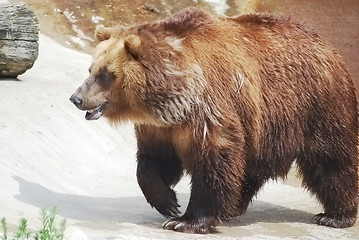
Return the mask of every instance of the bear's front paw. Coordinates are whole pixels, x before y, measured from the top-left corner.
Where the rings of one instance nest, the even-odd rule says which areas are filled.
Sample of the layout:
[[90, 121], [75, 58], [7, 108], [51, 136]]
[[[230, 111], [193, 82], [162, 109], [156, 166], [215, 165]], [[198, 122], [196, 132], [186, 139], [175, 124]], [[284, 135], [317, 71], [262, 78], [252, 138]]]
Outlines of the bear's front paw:
[[356, 217], [343, 217], [345, 216], [339, 217], [333, 217], [323, 213], [322, 213], [315, 215], [313, 219], [316, 224], [320, 225], [324, 225], [330, 227], [339, 228], [343, 228], [350, 227], [354, 225], [356, 220]]
[[200, 234], [204, 234], [213, 233], [217, 232], [216, 225], [221, 222], [220, 221], [220, 220], [213, 217], [189, 218], [189, 217], [184, 216], [177, 218], [171, 219], [167, 221], [163, 224], [163, 228], [165, 229], [172, 230], [180, 232], [189, 233]]
[[160, 197], [155, 198], [153, 201], [149, 201], [152, 206], [160, 213], [167, 218], [172, 217], [178, 217], [180, 213], [181, 212], [177, 209], [181, 206], [177, 203], [177, 198], [175, 192], [171, 189], [168, 188], [165, 192], [165, 190], [163, 190], [164, 194]]

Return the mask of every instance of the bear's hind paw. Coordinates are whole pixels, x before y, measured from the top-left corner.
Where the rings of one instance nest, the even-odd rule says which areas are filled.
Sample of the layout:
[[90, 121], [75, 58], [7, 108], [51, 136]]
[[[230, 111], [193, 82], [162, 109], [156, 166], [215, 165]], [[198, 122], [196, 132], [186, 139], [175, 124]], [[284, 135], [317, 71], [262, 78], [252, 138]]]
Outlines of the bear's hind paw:
[[314, 222], [319, 225], [323, 225], [328, 227], [341, 228], [345, 228], [353, 226], [355, 223], [356, 218], [354, 217], [343, 217], [345, 216], [339, 217], [333, 217], [323, 213], [321, 213], [314, 216], [313, 219]]

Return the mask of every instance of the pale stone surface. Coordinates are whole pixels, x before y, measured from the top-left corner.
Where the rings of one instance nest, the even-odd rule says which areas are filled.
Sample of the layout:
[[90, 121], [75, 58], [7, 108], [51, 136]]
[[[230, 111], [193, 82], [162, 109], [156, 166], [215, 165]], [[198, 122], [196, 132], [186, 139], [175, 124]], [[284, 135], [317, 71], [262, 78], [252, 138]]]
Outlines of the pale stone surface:
[[12, 5], [1, 0], [0, 5], [0, 77], [16, 77], [32, 67], [38, 56], [38, 31], [39, 33], [38, 21], [34, 13], [27, 9], [24, 4]]

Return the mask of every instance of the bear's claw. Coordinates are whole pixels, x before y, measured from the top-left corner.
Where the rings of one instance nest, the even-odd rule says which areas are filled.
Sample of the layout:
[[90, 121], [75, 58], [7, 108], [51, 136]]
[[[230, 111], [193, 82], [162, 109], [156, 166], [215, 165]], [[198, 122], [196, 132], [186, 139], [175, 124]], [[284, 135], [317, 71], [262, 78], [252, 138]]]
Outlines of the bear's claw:
[[151, 205], [153, 207], [161, 214], [165, 217], [167, 218], [174, 217], [178, 217], [181, 212], [179, 210], [180, 205], [177, 202], [177, 198], [175, 193], [172, 189], [168, 188], [165, 192], [164, 197], [158, 198], [156, 198], [156, 201], [148, 201]]
[[158, 206], [156, 207], [155, 207], [157, 211], [167, 218], [174, 217], [178, 217], [181, 212], [180, 212], [178, 208], [181, 206], [176, 202], [172, 201], [171, 200], [171, 205], [167, 208], [163, 208]]
[[344, 228], [353, 226], [355, 223], [355, 218], [345, 217], [332, 217], [327, 215], [323, 213], [321, 213], [314, 216], [313, 219], [314, 222], [319, 225], [322, 225], [330, 227], [339, 228]]
[[216, 226], [220, 221], [213, 217], [204, 217], [197, 219], [198, 218], [190, 219], [186, 216], [182, 216], [177, 218], [171, 219], [163, 223], [163, 225], [162, 225], [164, 229], [187, 233], [202, 234], [214, 233], [217, 232]]

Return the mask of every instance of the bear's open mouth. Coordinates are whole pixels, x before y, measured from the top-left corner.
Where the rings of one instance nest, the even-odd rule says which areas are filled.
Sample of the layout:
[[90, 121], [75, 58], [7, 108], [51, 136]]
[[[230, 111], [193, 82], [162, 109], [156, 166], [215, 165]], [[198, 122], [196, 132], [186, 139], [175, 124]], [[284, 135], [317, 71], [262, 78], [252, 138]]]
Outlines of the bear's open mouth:
[[95, 120], [99, 119], [102, 115], [108, 102], [106, 102], [101, 105], [93, 109], [89, 110], [88, 109], [85, 116], [86, 120]]

